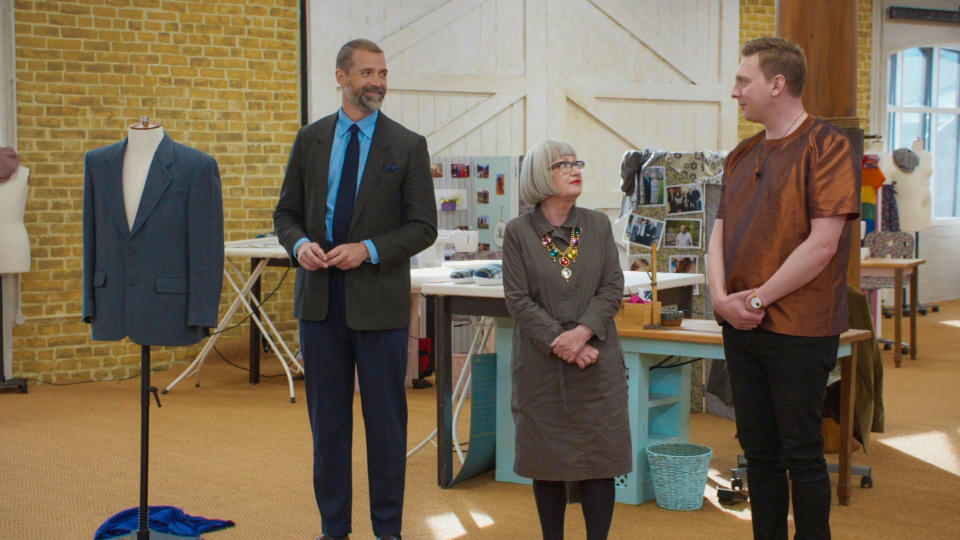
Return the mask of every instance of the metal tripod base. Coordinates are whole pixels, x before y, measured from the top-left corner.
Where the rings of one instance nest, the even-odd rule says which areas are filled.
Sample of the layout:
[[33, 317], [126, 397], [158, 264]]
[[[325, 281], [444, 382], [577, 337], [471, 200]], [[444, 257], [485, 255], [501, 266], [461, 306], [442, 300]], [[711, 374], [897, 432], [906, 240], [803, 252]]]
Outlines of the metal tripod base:
[[[747, 463], [745, 456], [737, 455], [737, 468], [731, 469], [731, 486], [734, 488], [742, 488], [747, 475], [746, 469]], [[851, 465], [850, 470], [852, 476], [861, 476], [861, 481], [860, 483], [862, 488], [871, 488], [873, 485], [872, 468], [868, 466]], [[839, 473], [839, 465], [835, 463], [827, 463], [828, 473]]]
[[[151, 529], [149, 531], [149, 536], [150, 540], [181, 540], [200, 539], [203, 537], [189, 537], [172, 535], [155, 531]], [[138, 536], [138, 531], [134, 531], [127, 535], [116, 537], [116, 539], [123, 540], [137, 540]]]

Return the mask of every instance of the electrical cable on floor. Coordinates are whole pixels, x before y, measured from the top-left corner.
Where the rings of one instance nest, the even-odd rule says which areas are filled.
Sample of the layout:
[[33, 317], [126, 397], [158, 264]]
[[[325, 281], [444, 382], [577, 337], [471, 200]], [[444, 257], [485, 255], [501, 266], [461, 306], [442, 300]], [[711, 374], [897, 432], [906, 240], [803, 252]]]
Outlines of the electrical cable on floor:
[[[219, 351], [215, 345], [212, 347], [219, 357], [226, 363], [238, 369], [249, 372], [251, 370], [247, 367], [244, 367], [228, 359]], [[286, 375], [283, 373], [278, 374], [268, 375], [261, 374], [260, 377], [265, 378], [274, 378]]]
[[[128, 380], [140, 376], [140, 371], [136, 372], [136, 373], [116, 379], [91, 379], [80, 381], [76, 381], [61, 383], [53, 382], [35, 378], [24, 378], [24, 380], [56, 386], [67, 386], [100, 382], [116, 382]], [[152, 373], [157, 371], [155, 370], [151, 370]]]

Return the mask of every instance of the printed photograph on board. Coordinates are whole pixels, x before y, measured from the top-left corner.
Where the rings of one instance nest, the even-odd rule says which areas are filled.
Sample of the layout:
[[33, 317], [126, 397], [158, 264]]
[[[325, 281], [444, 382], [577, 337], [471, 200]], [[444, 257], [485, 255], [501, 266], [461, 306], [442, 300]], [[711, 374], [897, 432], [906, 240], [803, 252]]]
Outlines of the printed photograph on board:
[[[698, 261], [699, 257], [687, 255], [671, 255], [669, 258], [669, 272], [673, 273], [698, 274]], [[694, 285], [693, 292], [694, 295], [700, 295], [700, 285]]]
[[697, 273], [698, 265], [698, 256], [688, 255], [669, 255], [669, 271], [672, 273], [687, 273], [685, 274]]
[[701, 243], [702, 219], [670, 219], [669, 217], [666, 221], [666, 230], [663, 243], [664, 247], [698, 249], [701, 247]]
[[664, 229], [665, 222], [634, 213], [631, 213], [627, 226], [624, 233], [624, 240], [630, 243], [650, 247], [655, 245], [659, 245]]
[[647, 254], [643, 255], [630, 255], [628, 270], [633, 271], [638, 271], [649, 272], [652, 270], [651, 255]]
[[679, 185], [667, 186], [667, 215], [675, 215], [688, 213], [703, 212], [703, 201], [702, 184], [698, 183], [680, 184]]
[[665, 186], [664, 184], [665, 174], [663, 165], [662, 166], [647, 167], [637, 174], [642, 175], [638, 184], [639, 191], [638, 196], [638, 205], [643, 206], [659, 206], [664, 204], [665, 196]]
[[461, 163], [451, 163], [451, 178], [470, 178], [470, 168], [469, 164]]

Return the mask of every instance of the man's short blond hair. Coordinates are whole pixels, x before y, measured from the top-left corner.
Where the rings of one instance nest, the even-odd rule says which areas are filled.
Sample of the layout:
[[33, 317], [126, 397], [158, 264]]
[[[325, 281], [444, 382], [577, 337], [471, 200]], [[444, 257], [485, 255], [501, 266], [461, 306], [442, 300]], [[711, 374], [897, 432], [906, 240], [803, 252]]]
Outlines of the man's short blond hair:
[[777, 37], [762, 37], [744, 43], [741, 47], [741, 56], [745, 58], [757, 54], [760, 68], [767, 80], [771, 80], [778, 74], [783, 76], [786, 82], [787, 89], [794, 97], [801, 97], [805, 86], [807, 69], [805, 55], [802, 48], [798, 45], [788, 40]]

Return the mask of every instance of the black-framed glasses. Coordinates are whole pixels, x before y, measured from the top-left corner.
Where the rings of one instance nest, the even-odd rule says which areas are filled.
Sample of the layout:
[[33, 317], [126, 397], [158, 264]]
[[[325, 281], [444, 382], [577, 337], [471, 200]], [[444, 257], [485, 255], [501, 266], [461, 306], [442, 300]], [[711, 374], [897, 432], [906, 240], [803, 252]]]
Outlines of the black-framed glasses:
[[561, 161], [550, 165], [550, 169], [558, 169], [564, 172], [569, 172], [573, 166], [578, 170], [582, 170], [585, 166], [585, 162], [581, 160], [576, 161]]

